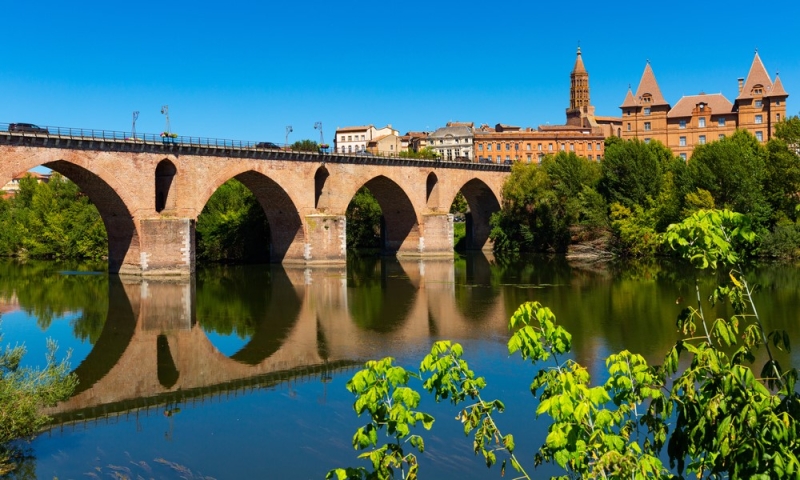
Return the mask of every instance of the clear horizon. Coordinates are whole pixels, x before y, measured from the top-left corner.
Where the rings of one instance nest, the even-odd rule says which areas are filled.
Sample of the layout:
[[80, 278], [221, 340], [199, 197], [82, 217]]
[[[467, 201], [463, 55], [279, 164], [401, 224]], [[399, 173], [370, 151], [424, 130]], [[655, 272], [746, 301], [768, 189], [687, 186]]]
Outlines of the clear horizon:
[[320, 140], [314, 124], [322, 121], [325, 141], [331, 144], [336, 127], [359, 125], [392, 126], [400, 131], [432, 131], [450, 121], [517, 125], [523, 127], [564, 123], [569, 99], [569, 78], [579, 44], [590, 76], [591, 100], [599, 116], [618, 116], [629, 85], [635, 90], [649, 59], [665, 99], [673, 106], [684, 94], [721, 93], [733, 102], [737, 94], [737, 78], [747, 76], [756, 48], [773, 82], [778, 71], [788, 95], [787, 115], [799, 114], [800, 66], [794, 33], [787, 27], [770, 30], [772, 13], [787, 19], [800, 15], [800, 5], [779, 1], [749, 22], [742, 9], [695, 3], [689, 10], [656, 11], [632, 1], [609, 7], [591, 4], [578, 11], [572, 4], [536, 5], [517, 1], [496, 10], [474, 1], [446, 4], [411, 3], [396, 7], [356, 2], [349, 5], [229, 2], [224, 10], [209, 2], [143, 2], [131, 5], [85, 2], [79, 7], [45, 0], [32, 7], [17, 1], [4, 6], [7, 53], [0, 68], [0, 122], [28, 122], [42, 125], [130, 131], [133, 111], [140, 111], [136, 127], [138, 133], [158, 133], [166, 128], [161, 106], [169, 105], [171, 130], [181, 135], [284, 143], [287, 124], [293, 127], [289, 142], [305, 139]]

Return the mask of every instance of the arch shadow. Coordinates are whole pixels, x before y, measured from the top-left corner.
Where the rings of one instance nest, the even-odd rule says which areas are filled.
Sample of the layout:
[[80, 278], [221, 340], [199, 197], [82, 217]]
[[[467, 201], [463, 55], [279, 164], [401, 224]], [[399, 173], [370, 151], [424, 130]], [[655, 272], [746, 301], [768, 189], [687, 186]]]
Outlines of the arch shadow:
[[367, 181], [364, 185], [376, 199], [382, 210], [381, 235], [381, 253], [385, 255], [393, 255], [402, 249], [404, 245], [412, 245], [416, 248], [419, 238], [417, 216], [414, 207], [405, 191], [395, 182], [384, 176], [379, 176]]
[[169, 195], [175, 177], [177, 173], [177, 169], [173, 163], [168, 159], [164, 159], [158, 163], [155, 172], [155, 211], [161, 213], [167, 213], [174, 210], [176, 205], [176, 194]]
[[119, 273], [126, 263], [137, 269], [139, 268], [139, 256], [140, 250], [138, 232], [132, 216], [128, 208], [114, 189], [99, 176], [84, 168], [66, 161], [60, 160], [41, 164], [61, 174], [75, 183], [92, 202], [98, 210], [106, 228], [108, 243], [108, 267], [109, 273]]
[[499, 201], [489, 186], [479, 179], [472, 179], [462, 186], [461, 191], [466, 200], [469, 207], [469, 211], [466, 215], [466, 250], [483, 250], [489, 246], [489, 235], [491, 230], [490, 221], [492, 214], [500, 210], [500, 205]]

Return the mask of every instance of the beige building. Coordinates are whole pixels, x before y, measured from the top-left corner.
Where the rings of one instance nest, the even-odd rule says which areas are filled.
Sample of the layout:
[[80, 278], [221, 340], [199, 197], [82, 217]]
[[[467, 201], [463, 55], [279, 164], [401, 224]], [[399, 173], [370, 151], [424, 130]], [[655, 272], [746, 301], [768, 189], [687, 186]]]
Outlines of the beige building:
[[761, 142], [769, 141], [774, 132], [774, 125], [785, 118], [787, 94], [778, 75], [772, 82], [759, 56], [756, 52], [747, 77], [738, 79], [738, 95], [733, 103], [720, 93], [684, 96], [672, 107], [663, 97], [651, 66], [648, 61], [635, 94], [629, 89], [621, 107], [622, 113], [622, 139], [658, 140], [684, 159], [688, 159], [696, 146], [723, 138], [739, 128], [748, 130]]
[[15, 176], [14, 178], [0, 189], [3, 197], [10, 197], [16, 195], [20, 188], [19, 184], [20, 180], [27, 176], [35, 178], [38, 183], [46, 183], [50, 180], [50, 175], [31, 171], [23, 174]]
[[471, 161], [474, 159], [473, 142], [473, 131], [474, 123], [470, 122], [448, 122], [445, 127], [442, 127], [429, 134], [427, 140], [428, 147], [437, 152], [442, 160], [449, 161]]
[[377, 128], [372, 125], [337, 128], [334, 140], [334, 153], [344, 153], [342, 154], [363, 152], [368, 149], [368, 144], [382, 137], [389, 135], [399, 135], [398, 131], [393, 129], [390, 123], [387, 127]]

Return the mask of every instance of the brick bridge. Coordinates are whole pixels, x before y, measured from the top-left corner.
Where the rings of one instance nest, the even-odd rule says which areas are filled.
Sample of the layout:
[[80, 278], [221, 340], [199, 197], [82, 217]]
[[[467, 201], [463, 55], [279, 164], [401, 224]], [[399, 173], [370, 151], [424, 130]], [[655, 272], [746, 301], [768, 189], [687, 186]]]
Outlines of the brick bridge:
[[382, 237], [384, 253], [400, 256], [445, 256], [453, 253], [453, 217], [447, 213], [457, 193], [461, 190], [471, 209], [467, 219], [467, 247], [472, 250], [489, 249], [489, 217], [499, 209], [501, 187], [510, 167], [491, 164], [437, 162], [426, 160], [312, 153], [259, 149], [250, 144], [186, 140], [166, 143], [149, 136], [132, 140], [119, 136], [72, 130], [47, 133], [0, 132], [0, 185], [39, 165], [57, 171], [77, 184], [98, 208], [108, 233], [109, 272], [149, 276], [192, 274], [195, 268], [194, 223], [212, 194], [224, 183], [235, 177], [252, 191], [264, 209], [271, 228], [270, 257], [274, 263], [344, 263], [346, 258], [345, 212], [357, 189], [366, 185], [382, 207], [385, 228]]
[[[196, 318], [194, 277], [168, 279], [109, 277], [109, 317], [93, 349], [75, 370], [80, 382], [74, 397], [46, 411], [61, 424], [178, 402], [214, 393], [219, 394], [264, 383], [275, 383], [273, 379], [288, 380], [320, 368], [353, 365], [375, 356], [376, 350], [388, 355], [400, 355], [404, 346], [429, 342], [432, 332], [445, 338], [483, 338], [489, 331], [505, 335], [507, 318], [502, 295], [489, 289], [468, 289], [456, 297], [453, 260], [386, 260], [381, 269], [385, 291], [378, 317], [382, 318], [382, 327], [374, 329], [360, 323], [351, 289], [347, 289], [345, 266], [274, 266], [262, 297], [268, 299], [254, 332], [245, 346], [231, 356], [221, 353], [209, 340]], [[468, 282], [488, 286], [491, 281], [490, 262], [484, 255], [477, 255], [468, 265]]]

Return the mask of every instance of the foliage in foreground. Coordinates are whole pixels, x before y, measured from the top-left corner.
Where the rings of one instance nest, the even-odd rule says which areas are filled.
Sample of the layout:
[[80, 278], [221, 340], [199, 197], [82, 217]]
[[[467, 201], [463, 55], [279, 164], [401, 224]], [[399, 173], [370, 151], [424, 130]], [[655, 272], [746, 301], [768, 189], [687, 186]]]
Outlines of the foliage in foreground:
[[77, 383], [76, 376], [69, 374], [69, 352], [61, 362], [56, 361], [56, 343], [52, 340], [48, 340], [47, 365], [43, 370], [21, 367], [20, 363], [25, 353], [25, 348], [21, 346], [12, 347], [7, 346], [0, 356], [0, 475], [12, 472], [25, 454], [13, 440], [24, 439], [34, 436], [50, 419], [39, 412], [43, 406], [50, 406], [69, 397], [74, 390]]
[[[701, 478], [797, 478], [800, 474], [800, 395], [795, 391], [797, 369], [782, 369], [772, 349], [789, 350], [788, 335], [783, 331], [767, 332], [753, 302], [753, 291], [738, 267], [741, 247], [755, 240], [748, 217], [730, 211], [700, 210], [679, 224], [669, 226], [663, 242], [701, 269], [728, 268], [730, 283], [718, 286], [708, 297], [712, 303], [729, 301], [734, 313], [730, 318], [705, 319], [698, 286], [696, 308], [687, 308], [678, 316], [677, 327], [684, 335], [666, 355], [663, 366], [649, 366], [642, 356], [625, 351], [607, 357], [608, 379], [604, 385], [593, 386], [587, 369], [566, 356], [571, 348], [571, 335], [557, 323], [554, 313], [537, 302], [526, 302], [513, 314], [508, 327], [514, 331], [508, 343], [508, 351], [536, 363], [553, 362], [537, 371], [530, 388], [537, 401], [534, 415], [551, 417], [547, 438], [534, 457], [534, 467], [542, 463], [556, 464], [566, 472], [561, 478], [674, 478], [659, 456], [665, 446], [672, 469]], [[460, 345], [446, 341], [436, 342], [415, 373], [393, 364], [392, 358], [369, 362], [346, 386], [357, 397], [354, 407], [359, 415], [367, 413], [370, 421], [356, 432], [352, 444], [372, 466], [330, 470], [326, 479], [417, 479], [419, 467], [414, 451], [424, 453], [424, 441], [414, 428], [419, 423], [429, 430], [435, 420], [427, 413], [416, 411], [421, 395], [409, 385], [415, 380], [438, 401], [448, 399], [460, 409], [456, 418], [463, 423], [465, 434], [474, 436], [474, 453], [480, 453], [490, 468], [502, 454], [501, 476], [509, 463], [518, 474], [515, 478], [532, 478], [522, 465], [512, 434], [502, 433], [494, 417], [504, 409], [503, 402], [480, 397], [487, 381], [470, 370]], [[768, 359], [758, 375], [751, 370], [758, 349], [764, 347]], [[381, 431], [389, 438], [388, 444], [378, 441]]]

